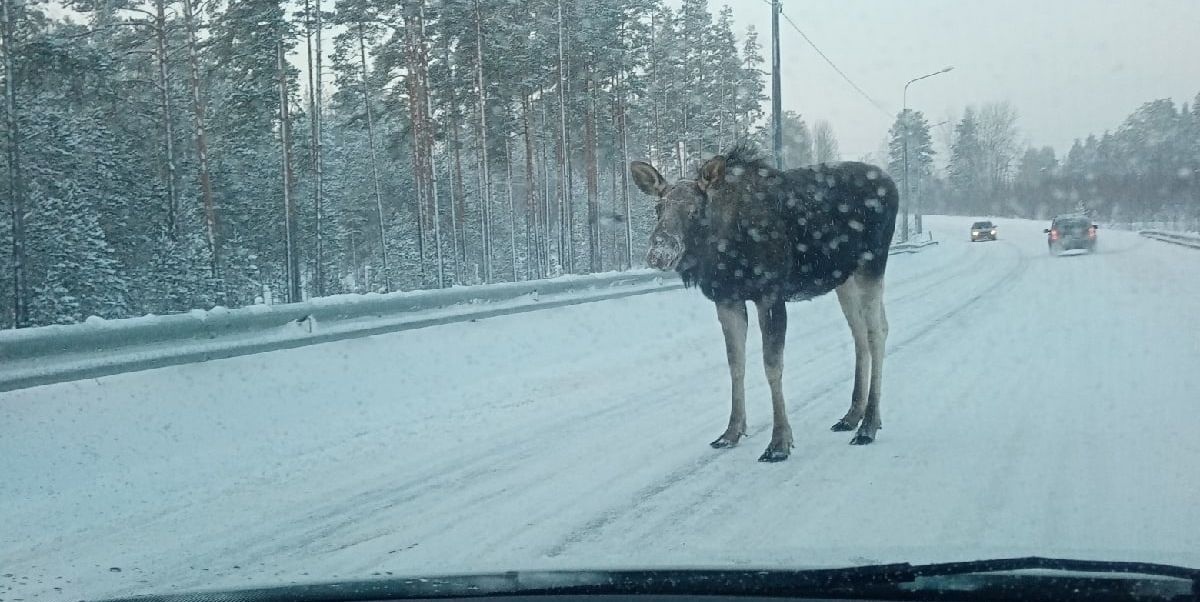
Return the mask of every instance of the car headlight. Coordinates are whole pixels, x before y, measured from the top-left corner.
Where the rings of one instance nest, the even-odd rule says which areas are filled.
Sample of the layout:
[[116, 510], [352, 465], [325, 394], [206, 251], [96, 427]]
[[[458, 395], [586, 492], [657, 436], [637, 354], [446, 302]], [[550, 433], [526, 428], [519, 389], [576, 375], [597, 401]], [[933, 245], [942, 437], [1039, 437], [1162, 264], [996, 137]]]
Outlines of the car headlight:
[[978, 231], [972, 231], [971, 234], [974, 235], [979, 235], [980, 232]]

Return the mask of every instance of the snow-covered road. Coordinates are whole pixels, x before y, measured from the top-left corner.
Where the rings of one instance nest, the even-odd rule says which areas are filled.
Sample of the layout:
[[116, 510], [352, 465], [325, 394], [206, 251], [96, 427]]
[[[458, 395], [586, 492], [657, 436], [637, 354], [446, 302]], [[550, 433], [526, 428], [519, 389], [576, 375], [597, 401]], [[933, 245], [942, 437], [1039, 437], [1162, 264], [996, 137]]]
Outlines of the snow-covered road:
[[890, 260], [886, 297], [891, 328], [883, 401], [884, 429], [871, 447], [848, 446], [849, 434], [828, 431], [849, 403], [852, 358], [849, 334], [833, 296], [792, 306], [785, 383], [796, 446], [790, 460], [774, 466], [755, 462], [770, 436], [769, 397], [758, 358], [752, 353], [746, 382], [751, 437], [736, 449], [715, 452], [706, 445], [726, 426], [729, 392], [721, 336], [712, 307], [695, 290], [668, 292], [10, 392], [0, 394], [0, 600], [77, 599], [163, 591], [403, 574], [530, 568], [668, 565], [842, 565], [867, 562], [952, 560], [1028, 554], [1200, 564], [1200, 396], [1200, 252], [1114, 231], [1101, 231], [1098, 254], [1051, 258], [1046, 252], [1042, 222], [1001, 221], [998, 243], [966, 243], [969, 218], [926, 218], [942, 244]]

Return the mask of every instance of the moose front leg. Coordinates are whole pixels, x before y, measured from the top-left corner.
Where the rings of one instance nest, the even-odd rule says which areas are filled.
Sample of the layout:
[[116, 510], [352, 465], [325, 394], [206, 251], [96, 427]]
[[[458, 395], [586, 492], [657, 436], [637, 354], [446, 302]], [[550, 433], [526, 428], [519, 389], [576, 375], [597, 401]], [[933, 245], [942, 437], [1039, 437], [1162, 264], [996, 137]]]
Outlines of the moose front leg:
[[786, 411], [786, 407], [782, 389], [783, 357], [787, 325], [787, 317], [786, 306], [783, 300], [763, 300], [756, 302], [763, 345], [763, 354], [764, 366], [772, 398], [773, 416], [773, 426], [771, 442], [758, 460], [764, 462], [776, 462], [788, 459], [793, 443], [792, 434]]
[[727, 429], [721, 436], [711, 443], [712, 448], [726, 448], [735, 446], [745, 434], [746, 423], [744, 383], [745, 361], [745, 347], [748, 320], [745, 302], [744, 301], [717, 303], [717, 313], [723, 331], [731, 380], [732, 398], [732, 407]]

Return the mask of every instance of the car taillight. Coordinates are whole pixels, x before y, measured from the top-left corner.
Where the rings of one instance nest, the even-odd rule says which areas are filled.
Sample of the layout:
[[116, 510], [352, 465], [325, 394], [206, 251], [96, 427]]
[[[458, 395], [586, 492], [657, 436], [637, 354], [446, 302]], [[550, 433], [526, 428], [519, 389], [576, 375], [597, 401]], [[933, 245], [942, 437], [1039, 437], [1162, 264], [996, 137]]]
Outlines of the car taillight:
[[1059, 236], [1059, 234], [1057, 230], [1051, 230], [1050, 235], [1050, 239], [1053, 240], [1058, 240]]

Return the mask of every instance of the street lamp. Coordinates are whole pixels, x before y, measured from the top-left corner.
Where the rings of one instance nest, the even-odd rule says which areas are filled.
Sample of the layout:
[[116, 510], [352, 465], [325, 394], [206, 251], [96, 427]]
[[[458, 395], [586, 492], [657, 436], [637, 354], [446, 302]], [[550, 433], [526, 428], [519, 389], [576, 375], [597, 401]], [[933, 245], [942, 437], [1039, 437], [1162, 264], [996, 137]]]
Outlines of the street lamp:
[[909, 237], [909, 204], [911, 200], [911, 188], [908, 163], [908, 153], [910, 122], [910, 118], [907, 112], [907, 91], [909, 86], [915, 82], [948, 72], [953, 70], [954, 66], [947, 66], [941, 70], [911, 79], [905, 84], [903, 92], [903, 106], [901, 116], [904, 121], [903, 126], [904, 127], [902, 144], [903, 148], [903, 169], [905, 193], [903, 208], [902, 240], [907, 241]]

